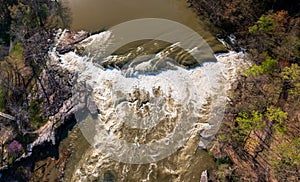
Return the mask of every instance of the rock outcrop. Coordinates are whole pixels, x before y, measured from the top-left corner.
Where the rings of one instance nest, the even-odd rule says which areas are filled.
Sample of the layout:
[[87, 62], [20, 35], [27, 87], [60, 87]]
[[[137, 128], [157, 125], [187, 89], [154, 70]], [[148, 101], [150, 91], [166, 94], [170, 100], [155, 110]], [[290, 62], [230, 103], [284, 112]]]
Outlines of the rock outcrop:
[[84, 31], [76, 32], [72, 32], [68, 30], [65, 30], [63, 34], [62, 33], [63, 37], [61, 37], [63, 41], [59, 42], [59, 43], [56, 48], [56, 51], [61, 54], [63, 54], [74, 50], [75, 49], [75, 45], [88, 37], [89, 33]]

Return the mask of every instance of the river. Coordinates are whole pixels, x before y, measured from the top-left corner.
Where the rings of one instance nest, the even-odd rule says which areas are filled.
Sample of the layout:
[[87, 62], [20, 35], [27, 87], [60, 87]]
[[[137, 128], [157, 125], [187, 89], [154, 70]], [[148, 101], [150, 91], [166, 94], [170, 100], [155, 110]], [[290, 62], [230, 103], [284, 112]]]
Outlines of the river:
[[[222, 82], [222, 92], [229, 90], [230, 84], [235, 78], [238, 70], [235, 65], [243, 55], [234, 53], [213, 57], [210, 63], [189, 69], [183, 68], [179, 65], [174, 64], [171, 70], [159, 69], [159, 73], [148, 75], [139, 75], [135, 78], [124, 77], [124, 72], [114, 68], [102, 69], [103, 61], [97, 66], [93, 60], [100, 54], [104, 60], [121, 60], [123, 55], [118, 55], [114, 57], [105, 57], [104, 53], [113, 36], [111, 32], [105, 31], [89, 38], [78, 46], [85, 51], [78, 55], [76, 51], [57, 56], [56, 51], [52, 52], [54, 64], [60, 64], [62, 68], [78, 74], [81, 79], [89, 80], [90, 84], [98, 84], [94, 93], [96, 97], [96, 103], [105, 124], [112, 128], [113, 133], [120, 131], [119, 137], [129, 142], [134, 142], [137, 136], [141, 137], [140, 143], [145, 143], [165, 136], [157, 135], [151, 130], [142, 132], [125, 128], [122, 124], [121, 119], [112, 115], [105, 117], [114, 108], [121, 108], [125, 105], [112, 106], [110, 96], [111, 90], [110, 85], [118, 89], [115, 97], [122, 97], [116, 100], [120, 103], [127, 99], [124, 95], [138, 92], [140, 97], [144, 92], [150, 94], [150, 102], [165, 104], [166, 110], [157, 111], [157, 117], [167, 116], [166, 112], [173, 117], [161, 121], [160, 129], [165, 130], [164, 126], [168, 126], [168, 122], [173, 119], [177, 122], [181, 111], [171, 103], [181, 100], [180, 91], [187, 88], [179, 86], [173, 87], [166, 80], [167, 76], [173, 81], [186, 74], [190, 77], [187, 81], [193, 84], [201, 102], [199, 108], [189, 110], [182, 106], [187, 117], [198, 111], [196, 120], [191, 120], [193, 127], [190, 131], [190, 136], [185, 144], [174, 153], [164, 159], [143, 164], [130, 164], [117, 161], [104, 154], [93, 149], [77, 127], [70, 132], [68, 138], [63, 141], [60, 147], [61, 151], [68, 147], [72, 148], [72, 153], [66, 165], [64, 181], [179, 181], [199, 181], [201, 174], [204, 170], [212, 171], [215, 167], [214, 159], [205, 151], [199, 149], [198, 144], [200, 140], [199, 132], [205, 126], [214, 124], [206, 121], [209, 117], [211, 99], [208, 95], [215, 91], [218, 84]], [[202, 36], [212, 49], [216, 52], [224, 49], [211, 34], [207, 27], [192, 10], [188, 8], [188, 4], [183, 0], [74, 0], [64, 0], [64, 5], [70, 8], [72, 20], [71, 29], [75, 31], [83, 30], [91, 32], [108, 29], [126, 21], [142, 18], [162, 18], [172, 20], [184, 24]], [[168, 45], [150, 42], [127, 45], [121, 49], [130, 49], [129, 55], [133, 52], [146, 51], [155, 45], [160, 44], [154, 53], [158, 57], [164, 52], [172, 50], [175, 44]], [[136, 90], [126, 89], [132, 85], [120, 85], [120, 81], [125, 84], [128, 80], [139, 84], [131, 86]], [[159, 99], [153, 99], [155, 95], [153, 90], [161, 87]], [[120, 110], [116, 109], [125, 119], [127, 106]], [[197, 100], [187, 93], [187, 101], [193, 103]], [[146, 64], [138, 62], [137, 66], [144, 68]], [[137, 102], [143, 102], [143, 98], [136, 98]], [[178, 93], [169, 92], [168, 89], [173, 89]], [[51, 179], [55, 178], [55, 172], [52, 172]], [[214, 82], [208, 86], [208, 81]], [[155, 107], [150, 104], [150, 110]], [[91, 116], [86, 116], [87, 121]], [[102, 48], [98, 51], [97, 46]], [[191, 87], [184, 85], [189, 89]], [[102, 137], [97, 135], [98, 139]]]
[[109, 28], [123, 22], [135, 19], [144, 18], [163, 18], [175, 21], [183, 24], [189, 27], [195, 31], [205, 39], [215, 52], [224, 51], [224, 48], [209, 31], [209, 24], [202, 21], [192, 9], [188, 7], [188, 3], [184, 0], [110, 0], [63, 0], [64, 5], [70, 9], [72, 18], [71, 29], [74, 30], [85, 30], [91, 32]]

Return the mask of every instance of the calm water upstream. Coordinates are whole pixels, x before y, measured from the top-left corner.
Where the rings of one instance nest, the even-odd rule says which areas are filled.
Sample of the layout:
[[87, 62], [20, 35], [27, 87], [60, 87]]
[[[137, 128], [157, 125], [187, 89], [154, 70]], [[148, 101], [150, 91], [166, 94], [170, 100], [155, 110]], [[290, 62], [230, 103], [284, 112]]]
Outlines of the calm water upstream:
[[66, 6], [70, 8], [73, 20], [71, 25], [71, 29], [76, 30], [98, 31], [102, 29], [107, 29], [120, 23], [134, 19], [145, 18], [162, 18], [172, 20], [183, 24], [189, 27], [201, 35], [208, 43], [214, 51], [219, 51], [224, 50], [224, 48], [209, 31], [207, 25], [199, 19], [199, 17], [189, 8], [185, 0], [63, 0]]
[[[61, 147], [65, 147], [72, 146], [72, 154], [66, 166], [65, 175], [65, 181], [162, 181], [199, 181], [202, 170], [210, 170], [215, 166], [212, 157], [206, 152], [198, 149], [198, 144], [200, 137], [196, 131], [185, 146], [169, 157], [158, 162], [147, 164], [126, 164], [114, 161], [105, 156], [95, 153], [91, 147], [89, 149], [87, 142], [77, 129], [70, 133], [69, 137], [63, 142]], [[185, 0], [63, 0], [65, 6], [70, 8], [72, 20], [71, 29], [76, 31], [83, 30], [93, 32], [109, 28], [126, 21], [142, 18], [162, 18], [172, 20], [183, 24], [191, 28], [204, 38], [214, 51], [224, 50], [223, 46], [219, 44], [209, 31], [205, 23], [201, 22], [195, 13], [189, 8]], [[86, 66], [81, 57], [69, 54], [61, 58], [66, 64], [68, 60], [77, 59], [76, 66]], [[74, 70], [71, 63], [64, 68]], [[120, 74], [118, 73], [107, 73], [102, 70], [101, 74]], [[210, 67], [207, 67], [207, 72], [210, 72]], [[198, 70], [201, 76], [202, 71]], [[117, 123], [119, 121], [112, 121]]]

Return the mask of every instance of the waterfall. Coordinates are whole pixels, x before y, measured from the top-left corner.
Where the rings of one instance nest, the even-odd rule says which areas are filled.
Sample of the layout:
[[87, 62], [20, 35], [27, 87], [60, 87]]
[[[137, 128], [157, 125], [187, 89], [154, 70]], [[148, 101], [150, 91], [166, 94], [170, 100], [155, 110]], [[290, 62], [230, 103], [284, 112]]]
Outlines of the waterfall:
[[[103, 174], [106, 169], [112, 168], [120, 170], [119, 178], [124, 177], [124, 173], [128, 173], [128, 165], [116, 162], [118, 161], [135, 164], [143, 164], [139, 161], [150, 161], [145, 173], [140, 179], [144, 178], [149, 180], [149, 175], [157, 167], [155, 162], [164, 159], [184, 146], [188, 148], [198, 148], [197, 143], [206, 146], [216, 133], [221, 123], [227, 99], [227, 94], [238, 73], [246, 66], [245, 55], [241, 52], [231, 52], [217, 55], [211, 60], [194, 67], [186, 67], [180, 63], [186, 61], [175, 61], [167, 57], [176, 51], [176, 59], [186, 60], [197, 51], [197, 47], [184, 51], [175, 50], [179, 42], [169, 45], [150, 55], [145, 55], [145, 44], [141, 44], [134, 49], [121, 55], [106, 55], [106, 50], [114, 38], [113, 32], [106, 31], [91, 36], [76, 45], [76, 50], [61, 55], [56, 52], [55, 48], [50, 52], [51, 58], [50, 64], [60, 65], [65, 70], [75, 75], [77, 79], [74, 89], [74, 96], [78, 97], [75, 103], [88, 101], [95, 104], [97, 111], [96, 118], [90, 114], [84, 115], [80, 112], [77, 118], [81, 118], [79, 125], [84, 135], [94, 148], [86, 154], [75, 175], [73, 180], [85, 180], [92, 176], [97, 177]], [[89, 90], [88, 99], [83, 99], [79, 89]], [[193, 155], [184, 149], [182, 159], [188, 160]], [[180, 173], [168, 168], [168, 164], [163, 171], [167, 173]], [[57, 42], [62, 41], [63, 32], [59, 32]], [[201, 133], [201, 141], [197, 139]], [[166, 148], [173, 148], [166, 152]], [[152, 146], [146, 145], [153, 142]], [[177, 147], [168, 147], [173, 145]]]

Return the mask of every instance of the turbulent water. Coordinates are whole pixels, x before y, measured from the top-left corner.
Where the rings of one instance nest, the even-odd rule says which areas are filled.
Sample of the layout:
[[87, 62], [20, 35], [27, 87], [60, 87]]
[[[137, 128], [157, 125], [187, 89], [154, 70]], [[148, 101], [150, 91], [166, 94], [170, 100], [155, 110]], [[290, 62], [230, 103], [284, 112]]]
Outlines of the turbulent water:
[[[245, 61], [243, 53], [231, 53], [217, 55], [204, 63], [193, 68], [189, 68], [182, 64], [191, 59], [190, 54], [182, 54], [170, 60], [170, 55], [180, 53], [175, 49], [179, 43], [159, 46], [152, 56], [141, 56], [137, 59], [132, 59], [131, 54], [140, 55], [159, 43], [150, 41], [131, 47], [130, 51], [122, 54], [107, 55], [106, 50], [114, 38], [113, 32], [105, 31], [88, 38], [77, 45], [77, 51], [67, 53], [60, 56], [54, 49], [51, 53], [52, 59], [51, 64], [58, 64], [64, 69], [77, 74], [77, 82], [74, 94], [78, 96], [77, 102], [83, 102], [79, 90], [83, 88], [90, 91], [89, 95], [90, 103], [95, 103], [97, 110], [96, 118], [91, 114], [77, 114], [77, 119], [81, 120], [79, 125], [85, 137], [94, 146], [85, 153], [74, 171], [72, 181], [85, 181], [111, 179], [118, 181], [199, 181], [202, 170], [212, 169], [213, 163], [206, 153], [198, 149], [198, 142], [206, 144], [216, 132], [220, 124], [226, 101], [226, 94], [238, 71], [242, 68]], [[139, 147], [151, 143], [156, 144], [146, 150], [136, 151]], [[167, 142], [174, 141], [176, 135], [176, 147], [166, 151], [166, 147], [173, 146]], [[185, 52], [190, 53], [198, 49], [193, 48]], [[203, 138], [199, 137], [201, 131]], [[179, 128], [185, 128], [184, 132]], [[58, 37], [65, 32], [61, 32]]]

